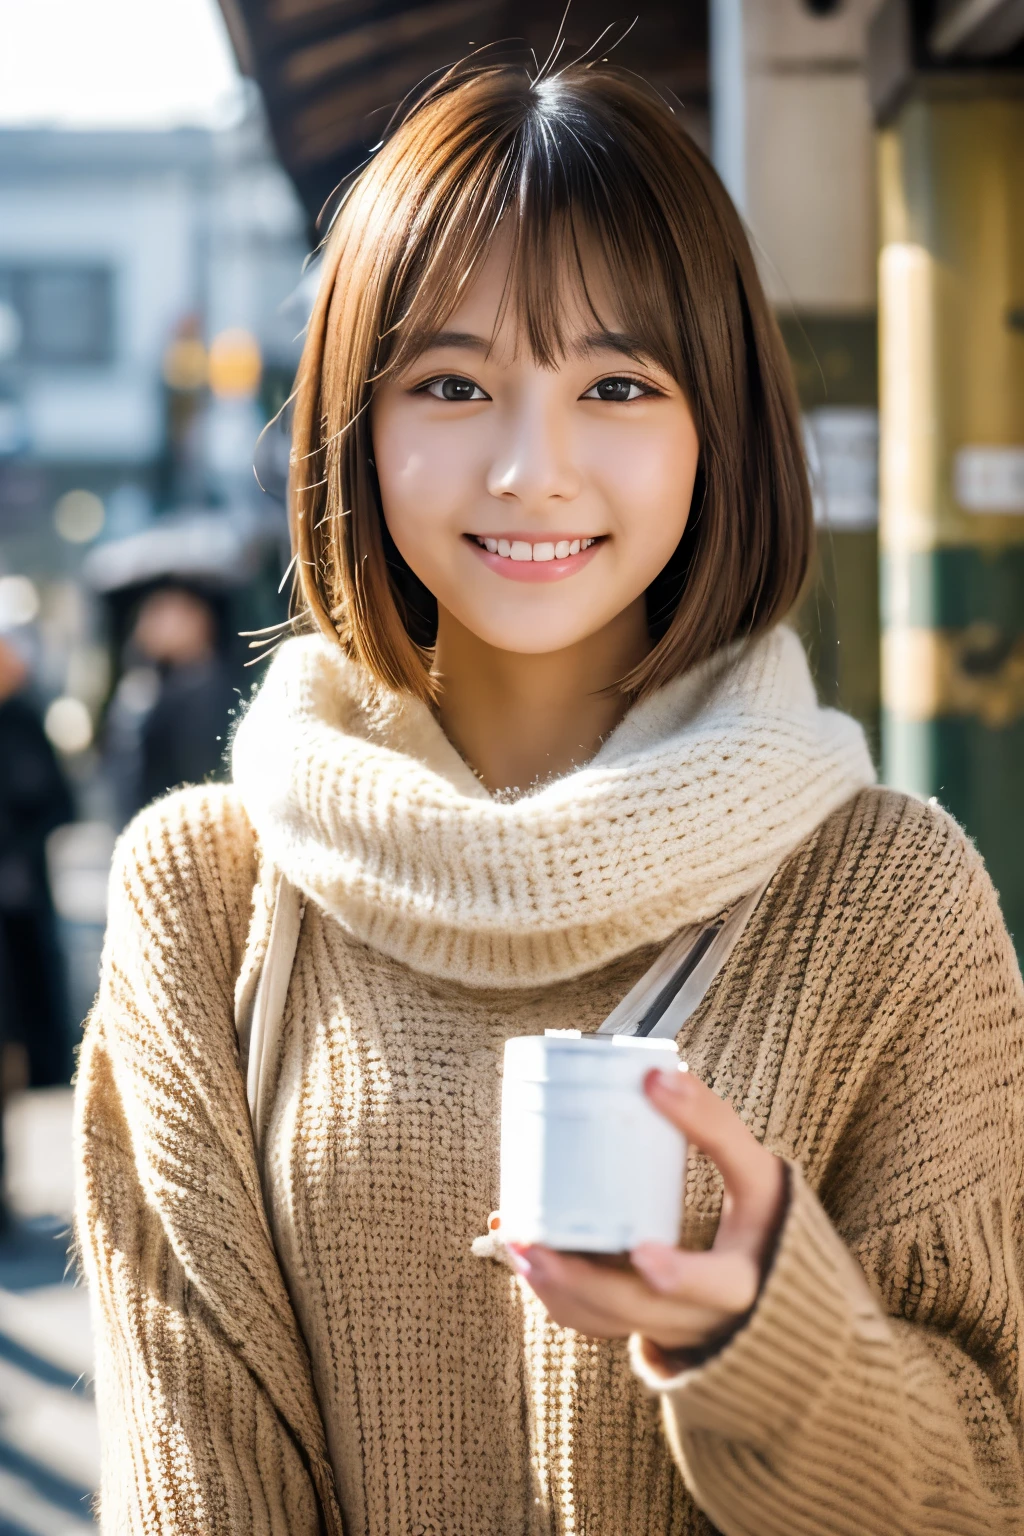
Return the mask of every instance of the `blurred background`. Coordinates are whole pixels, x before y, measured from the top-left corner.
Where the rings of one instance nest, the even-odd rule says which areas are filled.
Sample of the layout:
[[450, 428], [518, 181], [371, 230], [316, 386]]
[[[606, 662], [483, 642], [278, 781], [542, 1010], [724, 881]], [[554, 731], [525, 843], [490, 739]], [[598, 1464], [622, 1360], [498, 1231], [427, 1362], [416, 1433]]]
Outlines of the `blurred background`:
[[[0, 0], [0, 1098], [4, 1163], [0, 1266], [0, 1536], [85, 1531], [98, 1470], [86, 1299], [64, 1267], [70, 1199], [70, 1086], [75, 1047], [96, 986], [112, 842], [133, 811], [174, 785], [222, 775], [233, 717], [254, 680], [245, 636], [285, 616], [287, 426], [276, 415], [287, 398], [316, 281], [317, 218], [339, 180], [365, 158], [398, 102], [434, 72], [485, 42], [546, 56], [557, 35], [557, 10], [532, 0], [109, 0]], [[885, 781], [946, 804], [984, 852], [1020, 951], [1024, 914], [1024, 0], [649, 0], [635, 16], [603, 0], [574, 0], [564, 33], [567, 57], [597, 40], [668, 94], [687, 129], [712, 155], [746, 220], [786, 339], [803, 408], [818, 520], [818, 575], [798, 618], [823, 696], [863, 721]]]

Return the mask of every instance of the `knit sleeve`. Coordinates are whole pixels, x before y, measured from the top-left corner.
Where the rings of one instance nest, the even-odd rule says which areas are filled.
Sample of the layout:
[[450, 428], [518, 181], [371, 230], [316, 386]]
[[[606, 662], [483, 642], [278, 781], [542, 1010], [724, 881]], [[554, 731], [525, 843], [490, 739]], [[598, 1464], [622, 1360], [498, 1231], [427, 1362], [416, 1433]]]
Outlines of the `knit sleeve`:
[[317, 1536], [340, 1528], [304, 1350], [279, 1273], [262, 1210], [234, 1043], [232, 993], [246, 940], [254, 872], [252, 835], [229, 791], [211, 787], [174, 796], [148, 811], [124, 835], [115, 860], [99, 998], [87, 1025], [76, 1087], [76, 1239], [80, 1264], [88, 1283], [96, 1348], [96, 1389], [101, 1438], [101, 1529], [178, 1536], [203, 1530], [238, 1536]]
[[878, 929], [876, 976], [860, 979], [861, 994], [887, 975], [889, 1000], [872, 1009], [850, 1061], [850, 1080], [831, 1093], [828, 1122], [804, 1129], [807, 1155], [792, 1163], [791, 1201], [769, 1275], [750, 1321], [717, 1355], [697, 1368], [667, 1379], [638, 1338], [630, 1341], [634, 1369], [662, 1398], [667, 1433], [681, 1471], [698, 1504], [726, 1536], [1019, 1536], [1024, 1530], [1024, 1460], [1021, 1442], [1022, 1235], [1024, 991], [996, 897], [978, 856], [951, 822], [932, 813], [928, 904], [896, 871], [892, 909], [913, 912], [905, 931]]

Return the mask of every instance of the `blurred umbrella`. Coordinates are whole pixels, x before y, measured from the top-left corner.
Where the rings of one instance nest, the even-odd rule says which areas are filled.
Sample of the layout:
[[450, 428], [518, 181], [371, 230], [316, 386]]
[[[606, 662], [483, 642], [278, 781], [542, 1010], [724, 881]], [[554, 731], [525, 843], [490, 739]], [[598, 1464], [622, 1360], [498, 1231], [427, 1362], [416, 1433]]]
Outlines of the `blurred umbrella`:
[[169, 514], [141, 532], [99, 544], [86, 555], [82, 569], [85, 581], [96, 592], [104, 595], [169, 579], [215, 589], [242, 587], [255, 577], [269, 548], [283, 540], [284, 530], [278, 517], [264, 518], [254, 514], [198, 511]]

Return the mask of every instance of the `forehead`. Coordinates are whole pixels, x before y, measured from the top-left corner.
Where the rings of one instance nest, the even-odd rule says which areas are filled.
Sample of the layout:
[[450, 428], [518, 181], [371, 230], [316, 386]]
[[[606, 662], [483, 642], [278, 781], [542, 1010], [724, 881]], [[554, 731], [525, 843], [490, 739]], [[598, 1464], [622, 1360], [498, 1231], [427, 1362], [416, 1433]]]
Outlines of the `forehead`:
[[556, 333], [548, 336], [548, 350], [561, 357], [587, 350], [596, 334], [623, 332], [624, 324], [613, 275], [593, 241], [577, 253], [566, 246], [551, 245], [529, 264], [514, 251], [510, 236], [503, 234], [477, 262], [440, 327], [442, 334], [484, 337], [498, 357], [519, 355], [523, 349], [536, 350], [530, 341], [531, 313], [539, 287], [547, 290], [551, 308], [558, 318]]

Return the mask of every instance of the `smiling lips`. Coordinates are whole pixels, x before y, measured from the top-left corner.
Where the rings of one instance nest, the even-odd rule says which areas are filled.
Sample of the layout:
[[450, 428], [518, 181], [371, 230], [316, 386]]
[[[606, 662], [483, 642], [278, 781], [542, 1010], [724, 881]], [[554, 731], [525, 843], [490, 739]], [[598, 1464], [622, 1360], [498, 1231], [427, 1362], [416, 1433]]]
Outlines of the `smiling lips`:
[[467, 540], [490, 568], [498, 574], [514, 580], [537, 581], [558, 580], [576, 573], [588, 563], [603, 540], [599, 537], [576, 535], [551, 536], [545, 540], [537, 541], [511, 534], [498, 537], [467, 534]]

